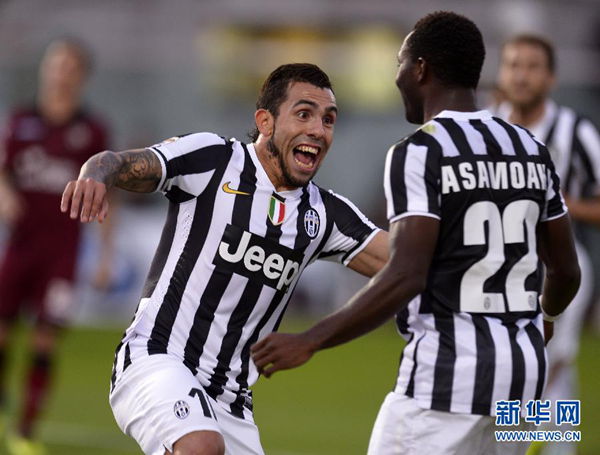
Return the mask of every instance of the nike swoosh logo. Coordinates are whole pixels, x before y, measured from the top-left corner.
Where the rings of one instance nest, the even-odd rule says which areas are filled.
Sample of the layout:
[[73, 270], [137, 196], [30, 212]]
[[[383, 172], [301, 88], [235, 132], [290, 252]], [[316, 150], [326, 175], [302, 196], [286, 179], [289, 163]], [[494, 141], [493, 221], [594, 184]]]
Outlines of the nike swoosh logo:
[[244, 195], [250, 195], [250, 193], [240, 191], [233, 189], [229, 186], [230, 182], [226, 182], [222, 187], [222, 190], [227, 193], [229, 194]]

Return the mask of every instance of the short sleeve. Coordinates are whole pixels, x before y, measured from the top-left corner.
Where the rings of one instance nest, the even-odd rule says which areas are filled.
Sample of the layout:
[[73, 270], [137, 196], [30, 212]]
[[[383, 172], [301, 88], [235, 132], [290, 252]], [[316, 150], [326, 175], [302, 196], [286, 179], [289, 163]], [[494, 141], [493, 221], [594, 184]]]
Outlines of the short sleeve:
[[586, 175], [585, 179], [590, 191], [591, 195], [596, 196], [600, 195], [600, 135], [597, 129], [593, 123], [587, 119], [583, 118], [576, 124], [574, 137], [573, 152], [578, 154], [582, 164], [582, 167]]
[[384, 173], [384, 187], [387, 205], [387, 216], [390, 223], [407, 216], [415, 215], [426, 216], [440, 219], [441, 213], [440, 200], [441, 196], [440, 187], [440, 152], [430, 145], [418, 145], [407, 139], [390, 148], [387, 154]]
[[208, 185], [215, 170], [223, 160], [227, 158], [232, 148], [231, 142], [213, 133], [195, 133], [189, 135], [174, 137], [148, 148], [155, 153], [159, 159], [162, 168], [161, 179], [156, 191], [162, 191], [172, 202], [183, 202], [199, 196]]
[[547, 190], [546, 188], [544, 207], [540, 220], [542, 222], [549, 221], [560, 217], [567, 213], [568, 210], [560, 189], [560, 179], [557, 173], [549, 152], [546, 147], [546, 146], [539, 142], [538, 143], [541, 158], [546, 167], [547, 181]]
[[327, 218], [331, 217], [332, 228], [324, 246], [320, 252], [318, 258], [342, 263], [346, 267], [351, 261], [371, 240], [379, 230], [353, 203], [346, 198], [331, 191], [327, 192], [322, 192], [323, 201], [325, 205], [327, 213]]

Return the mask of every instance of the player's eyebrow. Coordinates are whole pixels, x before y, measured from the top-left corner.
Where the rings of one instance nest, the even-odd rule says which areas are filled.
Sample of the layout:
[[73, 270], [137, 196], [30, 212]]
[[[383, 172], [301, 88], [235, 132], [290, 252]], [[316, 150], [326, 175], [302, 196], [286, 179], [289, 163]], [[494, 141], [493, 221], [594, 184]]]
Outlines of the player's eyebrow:
[[[314, 108], [318, 108], [319, 106], [316, 102], [309, 100], [304, 99], [300, 99], [295, 103], [293, 107], [296, 107], [302, 104], [307, 104], [313, 107]], [[330, 106], [325, 109], [326, 113], [333, 112], [338, 113], [338, 110], [336, 106]]]

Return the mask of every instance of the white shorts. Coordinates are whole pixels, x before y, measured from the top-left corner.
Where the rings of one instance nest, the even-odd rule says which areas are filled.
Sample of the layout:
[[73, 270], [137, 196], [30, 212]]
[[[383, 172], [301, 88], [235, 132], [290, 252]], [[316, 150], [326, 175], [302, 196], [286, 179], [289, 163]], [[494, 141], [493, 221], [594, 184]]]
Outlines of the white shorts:
[[[515, 443], [496, 442], [494, 431], [499, 429], [495, 424], [495, 417], [453, 413], [420, 408], [414, 399], [396, 392], [390, 392], [386, 397], [381, 407], [372, 432], [367, 455], [420, 455], [425, 454], [448, 455], [524, 455], [530, 443], [526, 442]], [[532, 424], [525, 423], [511, 428], [511, 430], [526, 430], [531, 428]]]
[[163, 455], [167, 449], [172, 453], [175, 442], [188, 433], [205, 430], [219, 432], [224, 438], [227, 455], [263, 455], [258, 430], [253, 420], [235, 417], [228, 412], [225, 404], [208, 397], [199, 381], [181, 361], [166, 354], [157, 354], [138, 359], [126, 369], [110, 396], [110, 404], [119, 427], [126, 434], [134, 438], [146, 455]]

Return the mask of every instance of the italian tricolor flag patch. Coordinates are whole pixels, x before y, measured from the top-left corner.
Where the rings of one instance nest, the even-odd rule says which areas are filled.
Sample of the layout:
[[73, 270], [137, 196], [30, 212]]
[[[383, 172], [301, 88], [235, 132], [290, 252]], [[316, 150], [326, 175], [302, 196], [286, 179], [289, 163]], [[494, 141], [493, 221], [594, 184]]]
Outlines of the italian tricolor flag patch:
[[284, 220], [285, 216], [285, 200], [277, 195], [273, 194], [270, 200], [269, 207], [268, 216], [273, 225], [277, 225], [281, 224]]

